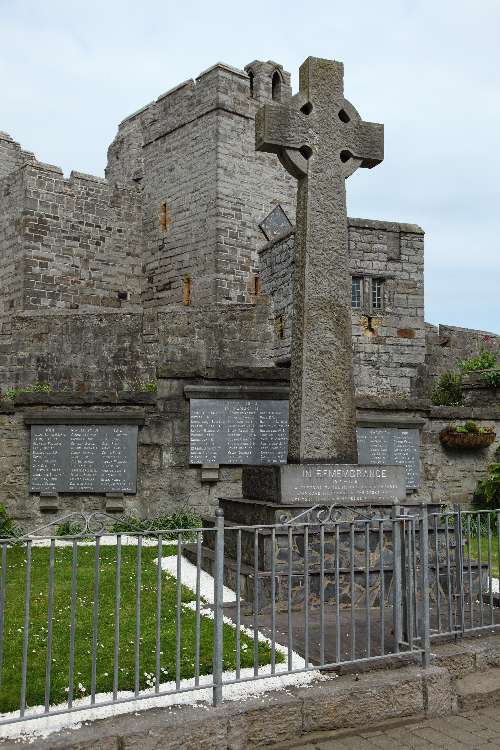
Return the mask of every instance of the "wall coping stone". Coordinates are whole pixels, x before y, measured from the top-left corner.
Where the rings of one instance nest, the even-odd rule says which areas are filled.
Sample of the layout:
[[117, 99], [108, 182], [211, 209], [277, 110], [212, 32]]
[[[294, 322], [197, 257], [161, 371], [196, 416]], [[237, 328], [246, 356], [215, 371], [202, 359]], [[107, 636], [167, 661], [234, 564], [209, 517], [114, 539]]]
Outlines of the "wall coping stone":
[[160, 379], [181, 379], [202, 378], [210, 380], [256, 380], [261, 381], [266, 380], [287, 382], [289, 379], [289, 368], [281, 367], [222, 366], [201, 368], [196, 366], [191, 368], [182, 365], [182, 363], [173, 363], [171, 364], [164, 364], [157, 367], [157, 377]]
[[61, 410], [59, 411], [46, 410], [42, 412], [32, 412], [24, 415], [24, 422], [28, 425], [61, 424], [126, 424], [143, 425], [145, 421], [145, 415], [143, 410], [137, 411], [106, 412]]
[[111, 393], [87, 393], [83, 394], [65, 393], [23, 393], [18, 395], [14, 400], [14, 406], [82, 406], [105, 405], [156, 405], [156, 394], [145, 392], [131, 392], [121, 394]]
[[357, 409], [392, 411], [415, 411], [428, 412], [430, 408], [430, 404], [428, 399], [411, 397], [403, 397], [397, 398], [390, 396], [360, 395], [356, 397], [356, 405]]
[[500, 409], [495, 403], [490, 406], [431, 406], [429, 415], [431, 419], [454, 420], [460, 420], [475, 419], [491, 421], [495, 421], [500, 420]]
[[234, 386], [224, 385], [186, 385], [184, 388], [184, 394], [187, 399], [205, 399], [218, 398], [241, 399], [270, 399], [287, 400], [289, 397], [289, 387], [277, 385], [249, 385], [238, 385]]
[[427, 420], [421, 417], [415, 416], [402, 417], [395, 415], [388, 415], [386, 416], [378, 414], [374, 415], [362, 414], [357, 416], [356, 422], [360, 426], [389, 426], [401, 428], [421, 428], [425, 425]]
[[213, 71], [217, 69], [221, 69], [227, 72], [229, 72], [247, 80], [249, 79], [249, 75], [245, 71], [229, 65], [222, 62], [218, 62], [203, 71], [196, 77], [197, 81], [204, 76]]

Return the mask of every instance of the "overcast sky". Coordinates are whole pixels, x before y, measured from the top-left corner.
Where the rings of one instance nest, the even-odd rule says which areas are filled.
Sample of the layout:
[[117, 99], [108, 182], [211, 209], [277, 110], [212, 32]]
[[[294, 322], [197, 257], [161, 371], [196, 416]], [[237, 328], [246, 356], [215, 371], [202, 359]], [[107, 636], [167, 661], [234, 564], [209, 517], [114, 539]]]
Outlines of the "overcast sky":
[[338, 59], [345, 63], [345, 92], [364, 119], [385, 123], [385, 162], [374, 170], [359, 170], [348, 180], [348, 211], [351, 216], [419, 223], [426, 231], [426, 320], [500, 332], [500, 0], [293, 0], [281, 1], [175, 0], [0, 0], [0, 127], [43, 161], [58, 164], [68, 175], [71, 169], [103, 175], [107, 148], [121, 119], [178, 83], [221, 61], [242, 68], [253, 59], [276, 60], [291, 72], [296, 91], [298, 66], [309, 55]]

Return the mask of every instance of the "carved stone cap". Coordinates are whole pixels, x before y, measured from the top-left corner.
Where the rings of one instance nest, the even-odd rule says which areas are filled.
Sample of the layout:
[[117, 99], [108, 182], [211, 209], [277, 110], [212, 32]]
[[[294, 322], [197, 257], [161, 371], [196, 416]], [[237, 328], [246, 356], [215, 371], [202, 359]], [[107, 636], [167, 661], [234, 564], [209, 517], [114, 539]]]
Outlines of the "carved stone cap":
[[48, 410], [41, 412], [34, 412], [24, 415], [24, 421], [26, 425], [37, 424], [73, 424], [94, 425], [101, 424], [103, 425], [112, 424], [143, 425], [145, 421], [145, 416], [143, 411], [128, 412], [124, 411], [102, 412], [61, 410], [57, 411]]

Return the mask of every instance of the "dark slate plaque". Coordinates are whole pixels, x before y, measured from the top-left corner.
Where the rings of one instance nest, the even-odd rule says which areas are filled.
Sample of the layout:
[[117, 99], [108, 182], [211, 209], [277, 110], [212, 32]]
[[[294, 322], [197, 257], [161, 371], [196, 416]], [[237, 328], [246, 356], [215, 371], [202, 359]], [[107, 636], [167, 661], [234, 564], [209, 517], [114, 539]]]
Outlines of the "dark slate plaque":
[[82, 424], [64, 425], [33, 425], [31, 428], [30, 492], [98, 493], [117, 492], [136, 493], [138, 427], [134, 425], [86, 425]]
[[245, 399], [190, 399], [190, 464], [279, 464], [286, 463], [288, 431], [288, 400]]
[[420, 437], [418, 428], [382, 427], [357, 427], [358, 456], [360, 463], [371, 464], [401, 465], [406, 467], [407, 489], [417, 489], [420, 485]]
[[404, 498], [406, 492], [404, 470], [401, 466], [388, 466], [336, 464], [289, 464], [280, 468], [280, 502], [294, 504], [369, 504], [390, 503]]

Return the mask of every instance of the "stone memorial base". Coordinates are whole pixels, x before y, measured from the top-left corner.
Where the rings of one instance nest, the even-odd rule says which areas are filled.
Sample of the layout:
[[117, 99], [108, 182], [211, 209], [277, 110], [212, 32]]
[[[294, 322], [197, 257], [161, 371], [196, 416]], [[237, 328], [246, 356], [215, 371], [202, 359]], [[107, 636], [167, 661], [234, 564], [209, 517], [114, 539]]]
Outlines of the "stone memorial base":
[[[381, 524], [377, 519], [389, 519], [395, 504], [403, 505], [406, 515], [420, 516], [422, 507], [411, 502], [411, 495], [406, 497], [403, 467], [383, 467], [322, 464], [287, 465], [272, 467], [244, 467], [243, 488], [248, 496], [240, 498], [221, 498], [219, 502], [224, 514], [224, 584], [234, 590], [239, 584], [242, 600], [252, 612], [256, 602], [259, 613], [268, 611], [272, 603], [274, 573], [274, 598], [277, 611], [288, 609], [290, 594], [291, 607], [298, 609], [304, 605], [305, 572], [307, 567], [308, 602], [311, 607], [321, 603], [321, 548], [320, 523], [324, 522], [324, 559], [323, 598], [326, 605], [335, 604], [338, 598], [341, 606], [349, 606], [354, 591], [354, 607], [366, 608], [368, 587], [370, 607], [379, 607], [381, 589], [387, 606], [392, 606], [393, 597], [393, 541], [392, 524], [387, 520]], [[211, 574], [214, 568], [214, 534], [205, 534], [202, 567]], [[435, 590], [434, 529], [430, 528], [429, 542], [431, 599]], [[446, 572], [440, 560], [440, 588], [443, 595], [447, 594]], [[291, 593], [289, 593], [290, 539], [292, 564]], [[195, 562], [196, 551], [187, 547], [186, 554]], [[307, 557], [304, 522], [309, 524]], [[239, 566], [237, 562], [238, 535], [240, 537], [241, 553]], [[213, 519], [204, 519], [204, 526], [213, 526]], [[439, 506], [428, 506], [428, 512], [438, 511]], [[473, 570], [474, 586], [480, 572]], [[382, 561], [385, 586], [381, 587]], [[374, 519], [369, 526], [362, 519]], [[453, 551], [449, 562], [454, 565]], [[416, 528], [417, 549], [419, 532]]]
[[[312, 505], [287, 504], [246, 498], [220, 498], [220, 506], [224, 512], [224, 584], [235, 591], [239, 580], [243, 611], [253, 612], [256, 600], [258, 613], [269, 612], [272, 600], [272, 570], [274, 566], [274, 589], [276, 611], [288, 610], [289, 562], [289, 527], [285, 524], [303, 514], [292, 526], [292, 572], [291, 603], [292, 609], [301, 609], [304, 603], [305, 533], [301, 521], [313, 522], [308, 534], [308, 602], [311, 607], [319, 606], [321, 601], [320, 581], [320, 561], [321, 545], [318, 519]], [[327, 509], [337, 526], [324, 524], [324, 575], [323, 596], [325, 605], [335, 605], [337, 598], [336, 528], [338, 528], [338, 597], [341, 607], [350, 607], [352, 590], [354, 590], [354, 608], [365, 609], [367, 603], [366, 546], [366, 527], [361, 518], [390, 518], [393, 505], [366, 505], [356, 508], [331, 506]], [[368, 547], [369, 572], [368, 583], [370, 607], [378, 607], [380, 603], [381, 581], [381, 551], [382, 547], [385, 605], [391, 608], [393, 601], [393, 537], [391, 523], [378, 524], [376, 520], [371, 525]], [[205, 534], [202, 552], [202, 568], [211, 574], [214, 572], [214, 534]], [[434, 549], [435, 551], [434, 528], [429, 528], [429, 577], [431, 602], [436, 598]], [[440, 591], [443, 603], [447, 600], [448, 588], [445, 559], [440, 559]], [[411, 495], [404, 504], [405, 514], [419, 516], [422, 508], [411, 503]], [[472, 591], [477, 590], [479, 572], [477, 564], [472, 564]], [[187, 545], [185, 553], [192, 562], [196, 562], [196, 547]], [[238, 528], [241, 528], [241, 554], [239, 570], [237, 563]], [[440, 558], [444, 553], [444, 529], [439, 529]], [[359, 520], [353, 531], [354, 546], [351, 553], [351, 526], [349, 521]], [[453, 549], [450, 556], [451, 571], [455, 569], [455, 555]], [[204, 519], [204, 527], [214, 526], [214, 518]], [[437, 512], [440, 506], [428, 506], [428, 512]], [[276, 526], [273, 539], [272, 530], [263, 526]], [[257, 526], [258, 534], [251, 528], [241, 527]], [[419, 529], [416, 533], [418, 550]], [[256, 581], [258, 588], [257, 598], [255, 590]]]
[[[338, 588], [340, 603], [346, 605], [351, 603], [352, 578], [351, 572], [354, 568], [355, 606], [366, 606], [366, 523], [355, 524], [353, 535], [354, 545], [351, 551], [351, 528], [348, 522], [364, 517], [389, 517], [394, 503], [400, 503], [406, 496], [404, 468], [339, 464], [289, 464], [277, 466], [243, 467], [243, 498], [221, 498], [219, 502], [224, 514], [225, 536], [225, 585], [236, 589], [238, 576], [242, 598], [252, 607], [257, 599], [259, 611], [267, 611], [272, 601], [272, 571], [274, 567], [275, 604], [278, 610], [288, 608], [289, 584], [289, 528], [292, 523], [292, 574], [291, 607], [301, 607], [304, 601], [305, 533], [303, 523], [318, 523], [322, 520], [340, 521], [338, 561], [339, 580], [337, 585], [336, 537], [334, 527], [325, 524], [324, 541], [324, 602], [329, 603], [336, 601]], [[369, 577], [370, 601], [373, 607], [380, 603], [381, 545], [383, 550], [385, 598], [390, 603], [393, 565], [391, 525], [386, 523], [379, 532], [378, 525], [369, 535]], [[308, 572], [309, 604], [320, 604], [320, 568], [321, 544], [318, 526], [309, 527], [307, 568]], [[207, 533], [203, 550], [203, 567], [212, 574], [214, 565], [214, 535]], [[275, 526], [274, 536], [271, 528], [241, 528], [241, 556], [239, 570], [237, 563], [238, 527]], [[323, 515], [316, 506], [330, 508]], [[188, 549], [187, 554], [193, 559], [194, 551]], [[203, 522], [212, 526], [212, 518]], [[254, 592], [257, 580], [258, 596]]]

